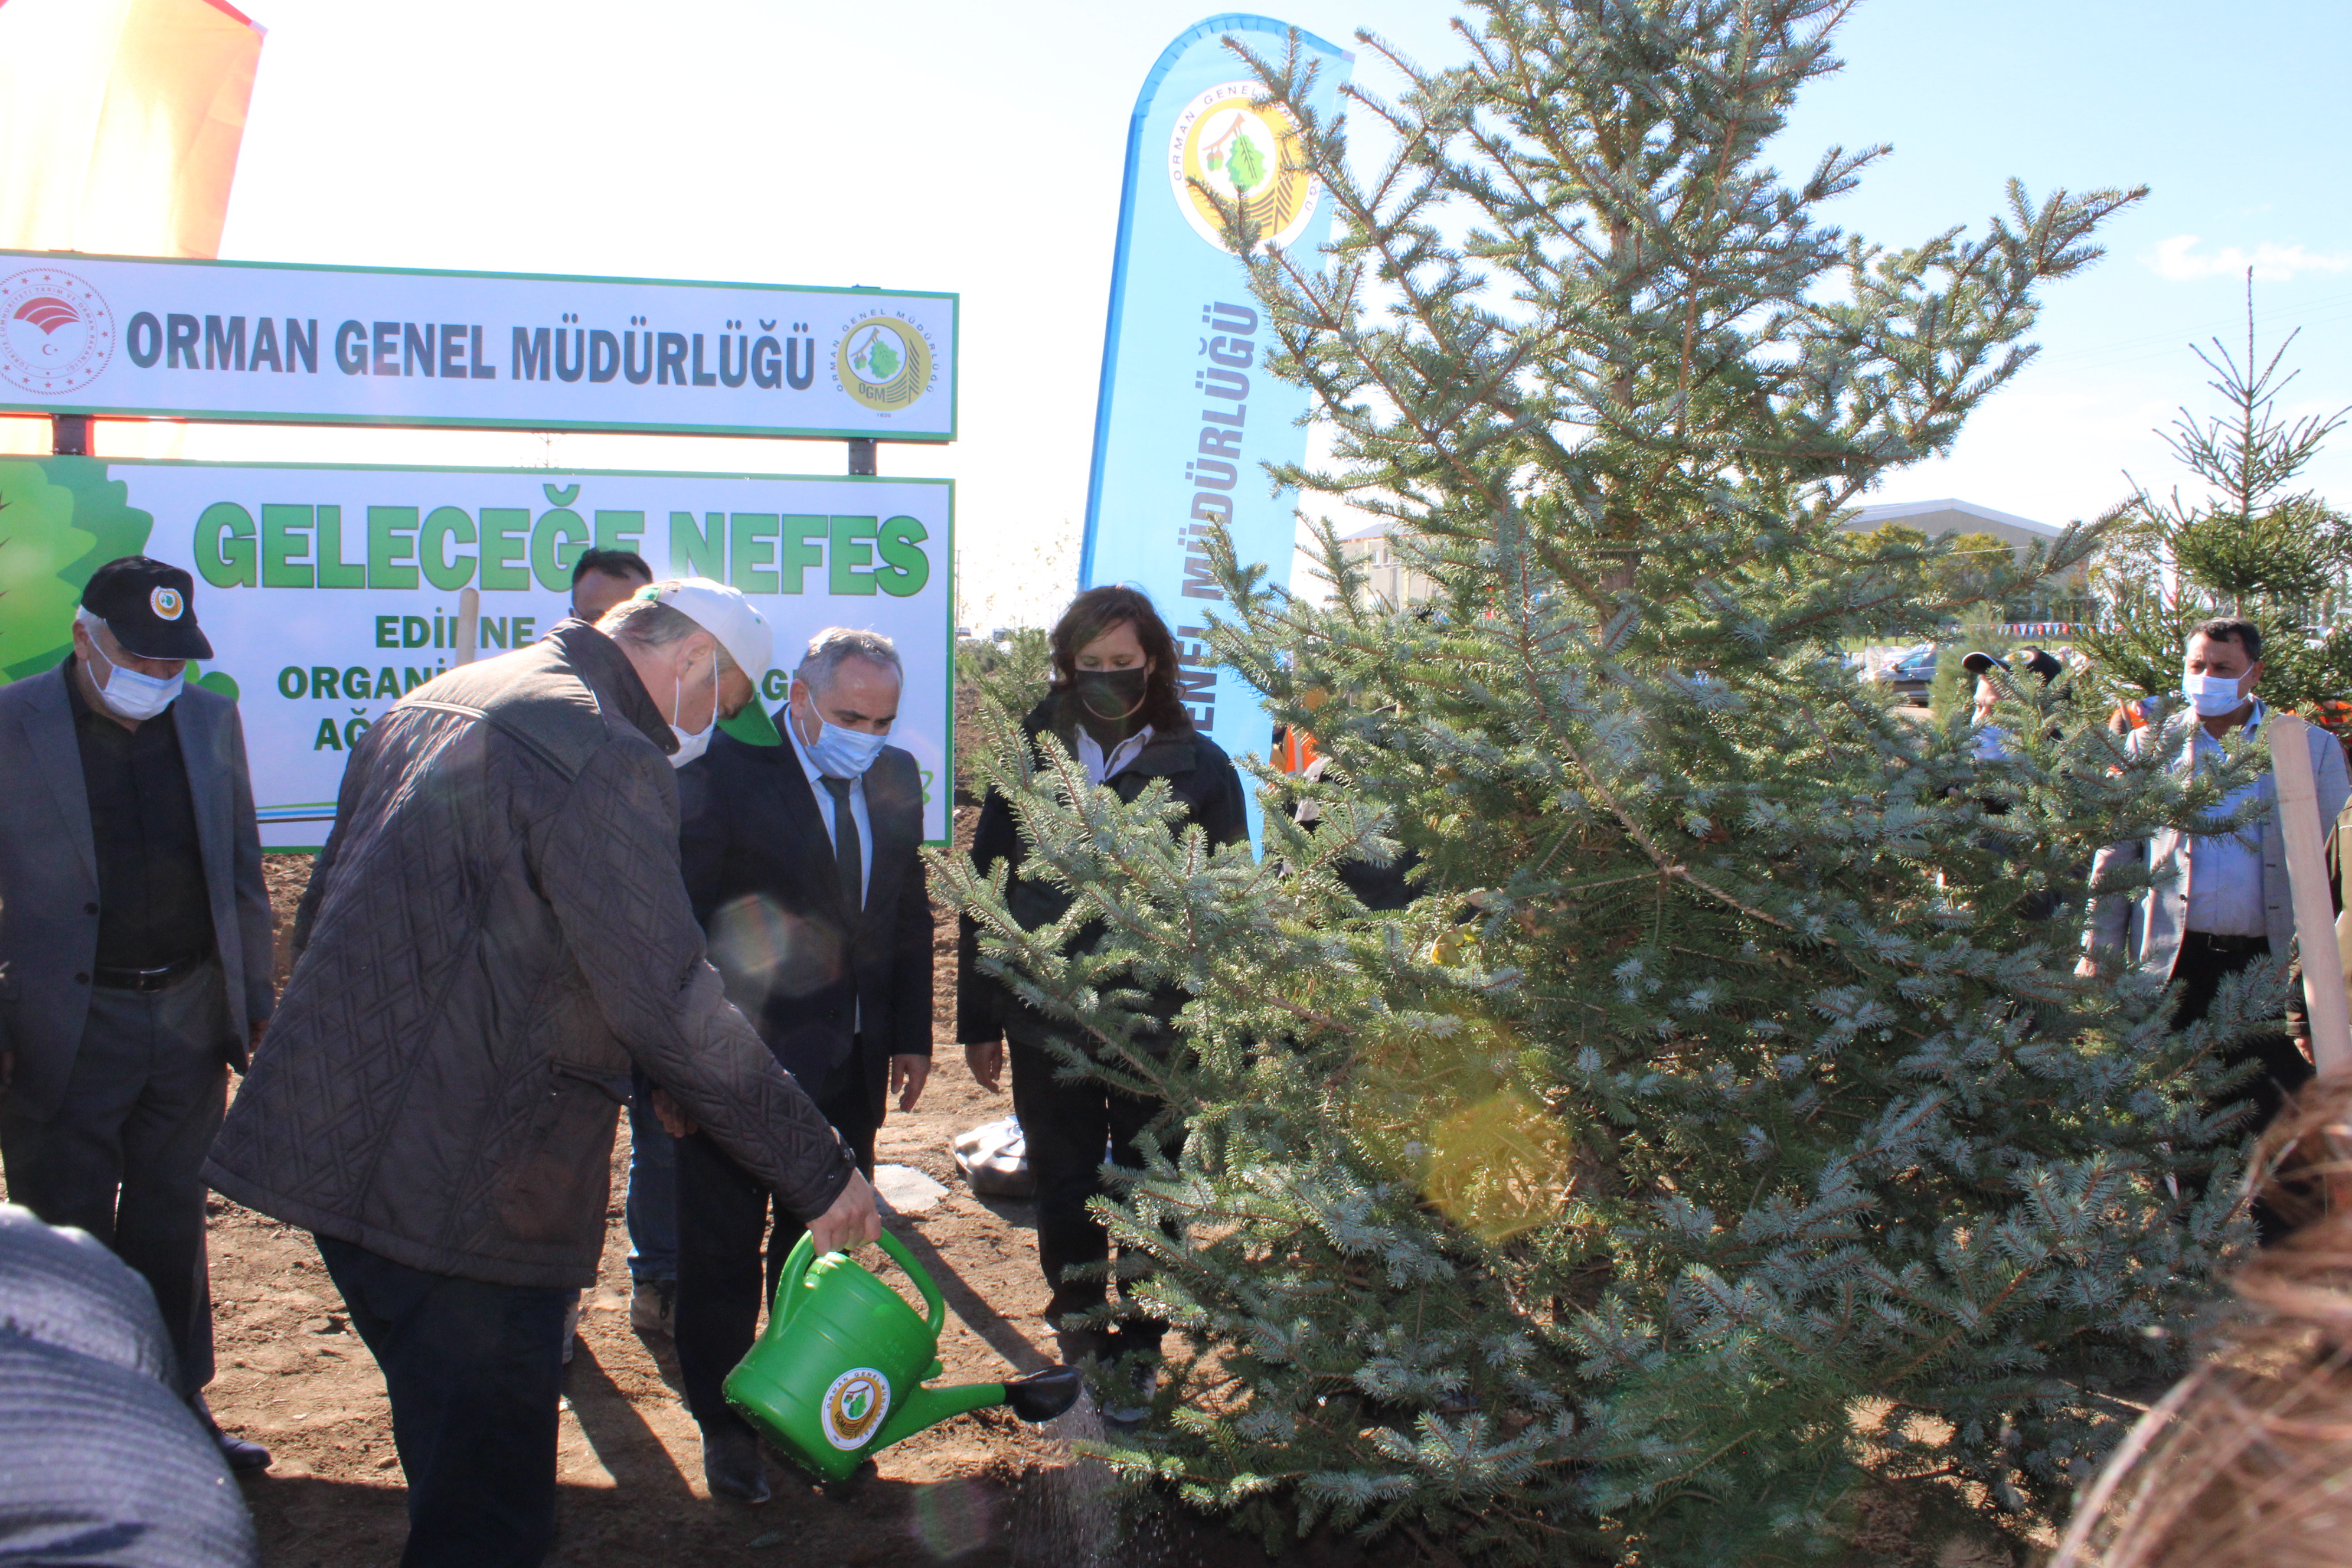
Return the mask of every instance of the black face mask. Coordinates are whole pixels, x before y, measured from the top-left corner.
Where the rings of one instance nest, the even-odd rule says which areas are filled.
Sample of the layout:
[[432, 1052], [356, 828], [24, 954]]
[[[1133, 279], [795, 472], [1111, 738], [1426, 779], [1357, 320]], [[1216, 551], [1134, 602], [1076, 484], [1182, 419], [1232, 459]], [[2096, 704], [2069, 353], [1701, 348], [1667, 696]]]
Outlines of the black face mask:
[[1098, 742], [1124, 739], [1141, 727], [1139, 712], [1147, 695], [1149, 670], [1139, 667], [1126, 669], [1078, 671], [1071, 687], [1076, 718]]

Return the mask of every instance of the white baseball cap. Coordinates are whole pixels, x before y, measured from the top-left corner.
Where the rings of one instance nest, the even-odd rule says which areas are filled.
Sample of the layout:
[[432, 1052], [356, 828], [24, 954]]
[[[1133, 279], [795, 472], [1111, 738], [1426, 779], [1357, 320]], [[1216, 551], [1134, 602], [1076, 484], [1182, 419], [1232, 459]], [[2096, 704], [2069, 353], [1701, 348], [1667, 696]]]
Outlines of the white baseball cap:
[[773, 632], [762, 615], [740, 590], [701, 576], [657, 582], [638, 590], [634, 597], [654, 600], [679, 612], [713, 636], [756, 686], [770, 667], [773, 649]]

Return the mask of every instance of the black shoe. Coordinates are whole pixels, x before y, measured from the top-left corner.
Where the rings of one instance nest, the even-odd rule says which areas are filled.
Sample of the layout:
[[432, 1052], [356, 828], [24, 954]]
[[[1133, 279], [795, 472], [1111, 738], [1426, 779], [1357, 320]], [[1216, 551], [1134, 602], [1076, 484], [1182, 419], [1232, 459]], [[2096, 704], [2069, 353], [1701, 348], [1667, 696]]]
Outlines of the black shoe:
[[869, 1458], [860, 1463], [850, 1475], [838, 1480], [828, 1480], [820, 1483], [820, 1490], [828, 1500], [835, 1502], [852, 1501], [862, 1494], [866, 1485], [879, 1474], [877, 1462]]
[[1105, 1382], [1111, 1393], [1100, 1413], [1105, 1428], [1123, 1435], [1138, 1431], [1152, 1415], [1152, 1401], [1159, 1389], [1156, 1368], [1150, 1363], [1139, 1359], [1123, 1362], [1107, 1374]]
[[756, 1436], [740, 1426], [729, 1426], [720, 1427], [704, 1426], [701, 1430], [706, 1480], [712, 1495], [755, 1506], [770, 1501], [771, 1493], [765, 1473], [765, 1465]]
[[232, 1472], [244, 1473], [267, 1469], [273, 1462], [269, 1450], [262, 1445], [223, 1430], [212, 1415], [202, 1394], [198, 1394], [189, 1400], [190, 1407], [216, 1446]]

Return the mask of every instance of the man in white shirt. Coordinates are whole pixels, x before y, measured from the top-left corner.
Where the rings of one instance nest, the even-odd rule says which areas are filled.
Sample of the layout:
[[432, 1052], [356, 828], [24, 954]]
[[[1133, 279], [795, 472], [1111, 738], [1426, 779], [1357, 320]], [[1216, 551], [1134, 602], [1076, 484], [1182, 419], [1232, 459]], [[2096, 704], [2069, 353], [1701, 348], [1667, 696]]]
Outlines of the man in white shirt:
[[[2215, 813], [2222, 820], [2259, 799], [2261, 815], [2233, 831], [2196, 836], [2163, 829], [2147, 840], [2110, 845], [2094, 861], [2094, 884], [2129, 859], [2144, 858], [2158, 881], [2137, 898], [2104, 898], [2095, 904], [2078, 972], [2094, 976], [2125, 956], [2180, 984], [2174, 1024], [2184, 1027], [2206, 1016], [2222, 979], [2261, 963], [2287, 963], [2294, 931], [2293, 903], [2272, 778], [2267, 772], [2237, 791]], [[2158, 729], [2137, 729], [2128, 742], [2134, 753], [2189, 728], [2179, 767], [2210, 769], [2219, 765], [2231, 735], [2261, 742], [2267, 710], [2254, 692], [2263, 674], [2261, 628], [2252, 622], [2232, 617], [2207, 621], [2190, 632], [2184, 666], [2183, 693], [2190, 706]], [[2284, 1098], [2312, 1076], [2307, 1042], [2273, 1032], [2238, 1042], [2229, 1059], [2258, 1058], [2263, 1069], [2245, 1091], [2257, 1105], [2256, 1130], [2274, 1117]], [[2348, 797], [2343, 748], [2326, 731], [2313, 727], [2309, 740], [2321, 821], [2331, 825]], [[2332, 932], [2323, 932], [2327, 962], [2336, 962]]]
[[[779, 720], [782, 744], [756, 747], [721, 733], [703, 759], [680, 771], [681, 859], [688, 892], [729, 995], [871, 1176], [875, 1140], [892, 1090], [902, 1111], [913, 1110], [930, 1069], [933, 925], [921, 858], [924, 787], [913, 755], [887, 743], [904, 687], [899, 657], [888, 639], [872, 632], [831, 628], [813, 638]], [[720, 1384], [752, 1342], [760, 1309], [802, 1226], [778, 1208], [763, 1289], [761, 1240], [773, 1205], [769, 1192], [657, 1098], [656, 1104], [677, 1135], [678, 1273], [674, 1331], [688, 1402], [702, 1429], [706, 1475], [714, 1493], [755, 1504], [770, 1495], [752, 1432], [725, 1405]]]

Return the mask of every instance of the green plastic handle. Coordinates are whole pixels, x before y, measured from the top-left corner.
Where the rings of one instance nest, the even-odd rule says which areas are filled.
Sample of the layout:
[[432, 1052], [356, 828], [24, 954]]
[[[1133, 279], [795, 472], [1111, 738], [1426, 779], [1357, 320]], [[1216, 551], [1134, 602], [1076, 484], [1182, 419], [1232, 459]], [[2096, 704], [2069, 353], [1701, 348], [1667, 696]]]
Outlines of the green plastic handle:
[[[765, 1338], [778, 1333], [788, 1321], [799, 1299], [796, 1292], [815, 1258], [812, 1235], [804, 1229], [783, 1268]], [[895, 1236], [885, 1228], [879, 1237], [881, 1246], [919, 1288], [929, 1310], [929, 1328], [935, 1340], [943, 1329], [946, 1312], [943, 1297], [930, 1277]]]
[[935, 1342], [943, 1329], [947, 1310], [942, 1296], [932, 1279], [898, 1239], [886, 1228], [880, 1232], [879, 1239], [882, 1247], [898, 1264], [918, 1287], [929, 1309], [929, 1329]]
[[812, 1234], [803, 1230], [783, 1268], [764, 1338], [774, 1338], [789, 1320], [798, 1300], [796, 1292], [815, 1256]]

